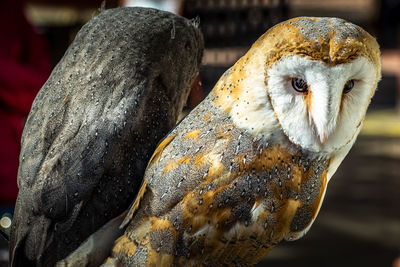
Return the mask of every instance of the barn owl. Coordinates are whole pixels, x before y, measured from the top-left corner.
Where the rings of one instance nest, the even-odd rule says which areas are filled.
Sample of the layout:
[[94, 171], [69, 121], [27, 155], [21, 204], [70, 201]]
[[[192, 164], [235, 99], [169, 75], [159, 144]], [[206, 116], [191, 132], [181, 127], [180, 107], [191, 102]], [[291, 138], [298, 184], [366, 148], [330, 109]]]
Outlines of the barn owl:
[[195, 23], [171, 13], [153, 9], [137, 8], [118, 8], [104, 11], [94, 18], [81, 29], [74, 41], [41, 90], [35, 100], [23, 133], [18, 181], [19, 191], [11, 234], [10, 253], [12, 266], [52, 266], [71, 252], [84, 240], [108, 221], [128, 208], [141, 185], [146, 165], [159, 141], [175, 124], [189, 93], [191, 83], [197, 73], [202, 56], [203, 44], [201, 34]]
[[338, 18], [299, 17], [281, 23], [270, 29], [254, 43], [249, 51], [225, 72], [206, 99], [197, 107], [160, 143], [148, 165], [142, 187], [122, 226], [128, 225], [124, 234], [117, 239], [105, 266], [213, 266], [228, 265], [245, 266], [257, 263], [276, 245], [282, 240], [294, 240], [300, 238], [309, 230], [319, 211], [325, 194], [328, 182], [355, 141], [360, 131], [367, 108], [380, 78], [380, 52], [376, 40], [358, 26]]

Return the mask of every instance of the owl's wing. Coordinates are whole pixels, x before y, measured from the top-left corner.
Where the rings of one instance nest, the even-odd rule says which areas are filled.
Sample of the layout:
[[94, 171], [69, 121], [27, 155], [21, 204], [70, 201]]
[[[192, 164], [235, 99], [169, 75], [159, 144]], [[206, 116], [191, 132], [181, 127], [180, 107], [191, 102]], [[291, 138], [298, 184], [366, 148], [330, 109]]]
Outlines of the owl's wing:
[[[141, 201], [146, 191], [147, 184], [144, 179], [137, 194], [129, 209], [117, 217], [111, 220], [87, 239], [72, 253], [66, 258], [58, 262], [56, 266], [68, 266], [85, 265], [89, 263], [93, 265], [100, 265], [104, 259], [108, 256], [109, 252], [112, 247], [115, 240], [122, 234], [127, 224], [128, 224], [139, 207]], [[161, 154], [164, 148], [174, 139], [176, 135], [167, 135], [159, 144], [149, 161], [150, 166]], [[176, 127], [175, 126], [171, 131]]]
[[[72, 124], [69, 121], [80, 101], [59, 105], [58, 101], [48, 99], [55, 95], [43, 93], [49, 88], [45, 87], [36, 100], [33, 109], [25, 127], [22, 143], [21, 162], [19, 172], [19, 193], [13, 223], [16, 227], [12, 236], [11, 244], [13, 259], [20, 261], [25, 253], [33, 258], [39, 255], [53, 262], [55, 258], [63, 258], [62, 251], [70, 250], [103, 224], [123, 211], [129, 204], [129, 197], [134, 196], [139, 190], [148, 156], [132, 142], [128, 142], [126, 137], [133, 128], [138, 130], [139, 126], [129, 120], [128, 115], [121, 115], [123, 120], [117, 121], [109, 115], [120, 109], [117, 105], [93, 120], [85, 116], [75, 116]], [[94, 102], [86, 102], [85, 108], [90, 109], [107, 106], [108, 97], [104, 96], [97, 101], [96, 107]], [[133, 103], [138, 100], [134, 94], [127, 94], [122, 101]], [[76, 239], [69, 240], [71, 235], [66, 233], [73, 231]], [[132, 160], [132, 152], [136, 152], [135, 160]], [[155, 146], [157, 139], [148, 144]], [[52, 118], [48, 118], [48, 114], [55, 114]], [[131, 125], [123, 125], [125, 120]], [[119, 184], [114, 183], [118, 176]], [[44, 106], [39, 103], [50, 102]], [[118, 159], [114, 156], [118, 151]], [[67, 102], [72, 100], [65, 97]], [[120, 198], [126, 196], [125, 200]]]
[[[174, 257], [178, 255], [182, 257], [206, 249], [209, 257], [219, 259], [222, 249], [232, 245], [233, 256], [241, 257], [242, 262], [254, 262], [265, 255], [271, 248], [284, 238], [291, 239], [298, 237], [314, 220], [325, 192], [327, 160], [323, 159], [314, 159], [298, 150], [256, 139], [247, 132], [238, 128], [228, 119], [220, 119], [216, 113], [210, 114], [200, 106], [170, 134], [171, 138], [165, 143], [147, 168], [145, 176], [147, 190], [140, 204], [135, 206], [136, 213], [128, 227], [125, 235], [118, 239], [113, 250], [113, 256], [122, 262], [134, 260], [139, 263], [149, 260], [150, 256], [166, 247], [171, 249], [163, 252]], [[146, 256], [142, 255], [143, 250], [154, 251]], [[171, 235], [176, 238], [171, 242]]]

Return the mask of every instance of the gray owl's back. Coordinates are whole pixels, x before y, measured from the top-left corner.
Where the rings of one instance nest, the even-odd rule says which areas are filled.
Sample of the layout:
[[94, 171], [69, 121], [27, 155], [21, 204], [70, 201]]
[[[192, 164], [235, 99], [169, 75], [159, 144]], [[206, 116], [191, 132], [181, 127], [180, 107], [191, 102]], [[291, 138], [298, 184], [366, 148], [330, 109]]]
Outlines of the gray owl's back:
[[19, 191], [11, 234], [10, 251], [12, 266], [25, 266], [30, 265], [49, 266], [67, 255], [87, 237], [109, 220], [127, 208], [139, 189], [146, 164], [158, 142], [174, 124], [188, 94], [191, 82], [198, 70], [203, 48], [201, 33], [188, 20], [169, 13], [151, 9], [137, 8], [121, 8], [104, 11], [84, 26], [35, 99], [23, 133], [18, 180]]

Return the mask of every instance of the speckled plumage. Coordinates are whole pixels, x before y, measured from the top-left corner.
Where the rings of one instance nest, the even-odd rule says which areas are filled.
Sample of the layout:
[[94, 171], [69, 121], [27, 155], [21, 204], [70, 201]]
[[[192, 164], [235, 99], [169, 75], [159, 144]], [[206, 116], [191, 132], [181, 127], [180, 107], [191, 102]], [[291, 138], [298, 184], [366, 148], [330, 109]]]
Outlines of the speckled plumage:
[[[253, 137], [246, 130], [237, 128], [227, 114], [222, 114], [212, 102], [212, 94], [199, 106], [170, 134], [173, 138], [158, 156], [152, 160], [146, 172], [147, 189], [141, 202], [139, 210], [122, 238], [117, 241], [113, 254], [125, 266], [144, 266], [147, 261], [148, 266], [161, 264], [198, 266], [200, 264], [211, 266], [226, 264], [248, 265], [257, 262], [288, 233], [289, 229], [294, 232], [302, 231], [309, 223], [316, 212], [322, 199], [321, 192], [326, 185], [326, 168], [328, 163], [326, 158], [318, 158], [286, 142], [282, 144], [269, 144]], [[146, 258], [138, 257], [139, 249], [149, 251]], [[138, 248], [129, 248], [136, 243]]]
[[140, 188], [146, 165], [158, 142], [174, 126], [189, 93], [191, 83], [198, 70], [202, 55], [203, 46], [201, 34], [196, 25], [188, 20], [168, 12], [142, 8], [118, 8], [104, 11], [89, 22], [82, 28], [49, 79], [39, 93], [34, 102], [24, 130], [18, 180], [19, 192], [11, 234], [10, 251], [12, 266], [53, 266], [57, 260], [64, 258], [84, 240], [108, 221], [126, 210]]
[[[111, 255], [103, 266], [246, 266], [258, 263], [281, 239], [294, 240], [304, 235], [315, 219], [321, 206], [328, 181], [353, 144], [360, 130], [367, 107], [380, 77], [379, 48], [374, 38], [357, 26], [337, 18], [313, 18], [301, 17], [284, 22], [267, 31], [237, 63], [226, 71], [207, 98], [186, 117], [164, 140], [156, 149], [145, 173], [145, 182], [123, 225], [128, 224], [127, 230], [116, 242]], [[302, 92], [295, 91], [292, 82], [296, 76], [308, 82], [307, 90]], [[343, 90], [348, 81], [353, 81], [354, 87], [351, 93]]]

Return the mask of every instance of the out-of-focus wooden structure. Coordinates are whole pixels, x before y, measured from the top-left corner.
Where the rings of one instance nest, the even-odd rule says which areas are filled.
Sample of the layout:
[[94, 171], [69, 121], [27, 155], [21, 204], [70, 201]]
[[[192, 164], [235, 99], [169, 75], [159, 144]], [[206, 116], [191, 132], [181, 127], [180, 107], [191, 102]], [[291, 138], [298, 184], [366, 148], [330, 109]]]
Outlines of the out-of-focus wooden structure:
[[386, 50], [382, 50], [381, 58], [382, 62], [382, 71], [383, 75], [392, 75], [396, 77], [397, 92], [396, 101], [396, 108], [399, 113], [400, 113], [400, 49], [384, 49]]

